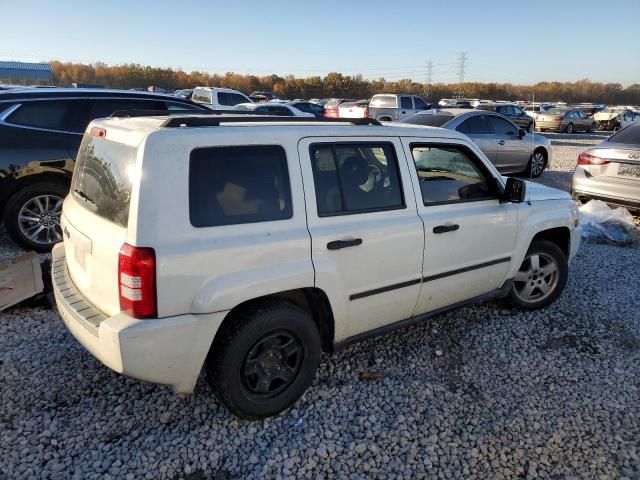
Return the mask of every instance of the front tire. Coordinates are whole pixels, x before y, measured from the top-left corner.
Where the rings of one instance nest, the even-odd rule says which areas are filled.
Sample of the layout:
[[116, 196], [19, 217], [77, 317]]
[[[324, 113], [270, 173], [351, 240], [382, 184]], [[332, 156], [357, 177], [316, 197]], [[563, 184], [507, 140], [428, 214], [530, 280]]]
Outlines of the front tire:
[[39, 182], [27, 186], [19, 190], [9, 198], [5, 208], [3, 221], [9, 235], [21, 247], [28, 250], [34, 250], [41, 253], [50, 251], [54, 245], [62, 240], [62, 233], [60, 227], [60, 217], [62, 209], [62, 203], [68, 192], [68, 187], [60, 183], [48, 182]]
[[524, 310], [534, 310], [543, 308], [554, 302], [562, 292], [566, 284], [568, 276], [568, 264], [566, 256], [558, 246], [552, 242], [540, 240], [532, 243], [519, 270], [516, 274], [507, 300], [513, 305]]
[[312, 383], [321, 358], [321, 340], [317, 327], [309, 313], [295, 305], [288, 302], [264, 301], [238, 310], [223, 324], [207, 359], [206, 372], [218, 400], [237, 416], [250, 419], [263, 418], [277, 414], [293, 405]]

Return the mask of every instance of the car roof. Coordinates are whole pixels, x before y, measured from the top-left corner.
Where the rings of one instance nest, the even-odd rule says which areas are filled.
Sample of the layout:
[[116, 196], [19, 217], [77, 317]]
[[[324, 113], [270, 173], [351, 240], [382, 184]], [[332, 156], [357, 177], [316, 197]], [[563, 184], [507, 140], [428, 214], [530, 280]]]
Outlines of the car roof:
[[211, 91], [217, 91], [235, 93], [239, 93], [246, 96], [245, 94], [238, 90], [230, 88], [222, 87], [214, 87], [202, 86], [198, 86], [193, 89], [203, 89]]
[[[219, 134], [223, 135], [231, 129], [245, 129], [249, 137], [260, 132], [269, 132], [269, 138], [280, 138], [287, 134], [299, 139], [304, 137], [375, 136], [389, 137], [408, 136], [441, 138], [445, 137], [466, 140], [465, 136], [457, 132], [440, 128], [408, 124], [354, 125], [348, 118], [343, 122], [325, 122], [312, 118], [306, 120], [301, 117], [291, 117], [299, 120], [294, 122], [282, 121], [284, 117], [274, 117], [272, 122], [262, 117], [256, 117], [255, 122], [247, 120], [242, 122], [224, 123], [224, 117], [236, 117], [232, 114], [224, 114], [216, 117], [222, 124], [218, 126], [172, 128], [163, 126], [168, 116], [130, 117], [117, 117], [95, 120], [87, 127], [98, 126], [106, 130], [108, 139], [132, 145], [139, 145], [144, 138], [151, 135], [168, 135], [174, 137], [185, 134], [189, 136], [201, 136], [203, 144], [211, 141], [211, 135]], [[211, 115], [174, 116], [179, 119], [194, 118], [212, 119]], [[278, 136], [273, 136], [275, 130]]]
[[84, 88], [61, 88], [35, 89], [13, 89], [0, 92], [0, 101], [29, 99], [27, 100], [44, 99], [69, 98], [83, 98], [90, 97], [94, 98], [103, 97], [116, 97], [120, 98], [125, 97], [152, 99], [158, 99], [176, 101], [193, 105], [190, 101], [172, 95], [130, 90], [118, 89]]

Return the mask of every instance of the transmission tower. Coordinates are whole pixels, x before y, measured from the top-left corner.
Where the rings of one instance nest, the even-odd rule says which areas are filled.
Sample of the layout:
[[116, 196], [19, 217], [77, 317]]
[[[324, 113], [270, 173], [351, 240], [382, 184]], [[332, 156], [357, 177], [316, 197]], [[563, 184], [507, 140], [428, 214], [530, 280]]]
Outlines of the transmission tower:
[[425, 97], [426, 100], [430, 100], [433, 92], [432, 85], [433, 65], [433, 61], [429, 60], [426, 65], [426, 74]]
[[458, 67], [457, 65], [458, 83], [454, 96], [454, 98], [462, 98], [464, 95], [464, 88], [465, 70], [468, 52], [460, 52], [458, 55]]

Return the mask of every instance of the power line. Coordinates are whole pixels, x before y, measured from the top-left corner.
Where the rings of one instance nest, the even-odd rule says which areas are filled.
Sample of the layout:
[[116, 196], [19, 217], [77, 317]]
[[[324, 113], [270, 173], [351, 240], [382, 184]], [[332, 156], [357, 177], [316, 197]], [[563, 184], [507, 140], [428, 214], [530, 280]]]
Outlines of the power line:
[[458, 84], [453, 98], [462, 98], [464, 95], [464, 87], [465, 71], [468, 52], [460, 52], [458, 55], [458, 66], [457, 70], [458, 76]]

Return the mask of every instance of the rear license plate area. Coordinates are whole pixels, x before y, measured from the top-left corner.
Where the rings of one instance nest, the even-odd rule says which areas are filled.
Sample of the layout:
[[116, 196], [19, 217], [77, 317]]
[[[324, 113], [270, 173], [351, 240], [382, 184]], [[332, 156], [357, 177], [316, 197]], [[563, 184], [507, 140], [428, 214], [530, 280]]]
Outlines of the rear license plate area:
[[621, 164], [619, 167], [618, 171], [618, 175], [625, 176], [640, 178], [640, 165]]

